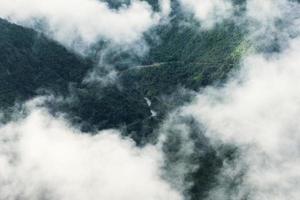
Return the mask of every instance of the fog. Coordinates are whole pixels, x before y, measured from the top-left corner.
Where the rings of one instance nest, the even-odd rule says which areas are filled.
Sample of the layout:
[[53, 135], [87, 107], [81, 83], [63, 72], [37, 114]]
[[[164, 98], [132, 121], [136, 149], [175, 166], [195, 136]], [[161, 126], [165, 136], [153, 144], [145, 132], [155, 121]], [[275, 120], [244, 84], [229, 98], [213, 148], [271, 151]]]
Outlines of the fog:
[[0, 127], [0, 133], [0, 199], [12, 200], [17, 199], [31, 200], [38, 199], [58, 200], [77, 199], [106, 199], [110, 200], [133, 199], [143, 199], [147, 200], [166, 199], [178, 200], [182, 199], [181, 195], [170, 186], [162, 177], [162, 172], [161, 168], [164, 162], [162, 153], [158, 146], [148, 145], [142, 148], [138, 148], [131, 139], [122, 137], [118, 130], [104, 130], [95, 135], [89, 134], [83, 134], [77, 129], [68, 124], [62, 117], [52, 117], [47, 110], [36, 106], [37, 102], [42, 102], [37, 99], [26, 104], [27, 115]]
[[96, 45], [99, 40], [107, 40], [120, 45], [128, 45], [136, 42], [142, 38], [144, 32], [153, 26], [159, 23], [160, 20], [167, 17], [170, 11], [170, 2], [167, 0], [161, 0], [161, 11], [155, 12], [149, 4], [142, 1], [134, 0], [128, 5], [124, 5], [117, 9], [111, 9], [107, 2], [95, 0], [47, 0], [43, 1], [35, 0], [1, 0], [0, 5], [0, 17], [23, 26], [29, 27], [42, 32], [48, 36], [68, 47], [72, 48], [78, 51], [83, 51], [90, 48], [92, 45]]
[[183, 8], [186, 12], [190, 12], [194, 14], [195, 18], [201, 22], [201, 27], [206, 30], [207, 29], [212, 29], [216, 24], [220, 23], [225, 19], [232, 17], [234, 9], [233, 6], [232, 2], [228, 0], [209, 0], [211, 1], [203, 0], [179, 0], [180, 3]]
[[[245, 55], [241, 62], [241, 68], [221, 87], [207, 87], [200, 93], [192, 104], [184, 108], [182, 112], [188, 116], [194, 116], [203, 128], [205, 134], [216, 147], [224, 144], [228, 144], [238, 147], [238, 156], [234, 162], [224, 163], [222, 171], [218, 178], [219, 183], [210, 193], [209, 199], [252, 199], [256, 200], [267, 199], [299, 199], [300, 163], [299, 157], [300, 131], [299, 121], [300, 117], [300, 84], [299, 80], [300, 72], [300, 49], [299, 24], [300, 16], [298, 3], [286, 1], [268, 1], [264, 2], [248, 1], [247, 15], [251, 17], [255, 27], [262, 27], [264, 29], [250, 27], [249, 40], [257, 47], [261, 45], [265, 46], [269, 42], [274, 42], [274, 38], [278, 39], [279, 50], [273, 51], [259, 48]], [[261, 14], [254, 14], [255, 7], [259, 5], [263, 9]], [[284, 22], [281, 26], [277, 26], [278, 19]], [[268, 27], [263, 27], [266, 23]]]
[[[239, 200], [243, 199], [256, 200], [270, 199], [275, 200], [299, 200], [300, 166], [300, 78], [300, 6], [296, 1], [280, 0], [249, 0], [245, 2], [245, 11], [239, 16], [234, 15], [236, 8], [232, 1], [222, 0], [178, 0], [185, 13], [192, 14], [200, 23], [201, 31], [207, 31], [228, 19], [246, 29], [247, 34], [245, 40], [250, 46], [241, 59], [239, 68], [234, 69], [230, 77], [221, 85], [201, 88], [192, 102], [169, 114], [155, 134], [159, 137], [157, 144], [149, 144], [144, 147], [137, 147], [130, 138], [122, 137], [120, 130], [104, 130], [96, 134], [84, 134], [77, 128], [72, 126], [61, 116], [55, 117], [48, 113], [47, 109], [33, 105], [27, 106], [28, 115], [0, 126], [0, 199], [79, 199], [95, 199], [114, 200], [125, 199], [166, 200], [189, 199], [185, 192], [195, 183], [185, 178], [203, 164], [193, 160], [194, 154], [207, 153], [197, 149], [196, 140], [203, 140], [207, 146], [211, 146], [220, 151], [225, 144], [237, 149], [231, 162], [225, 159], [213, 188], [208, 193], [207, 199], [220, 200]], [[168, 23], [168, 17], [171, 11], [170, 1], [160, 0], [160, 11], [155, 11], [148, 3], [134, 0], [128, 5], [124, 5], [117, 9], [112, 9], [104, 2], [93, 0], [38, 1], [34, 0], [1, 0], [0, 5], [0, 16], [13, 22], [39, 30], [68, 47], [90, 48], [101, 39], [107, 40], [117, 46], [143, 46], [143, 33], [160, 23]], [[164, 145], [171, 143], [169, 138], [176, 138], [182, 144], [174, 147], [176, 151], [163, 151]], [[115, 70], [106, 79], [100, 79], [106, 83], [116, 78]], [[170, 152], [177, 158], [172, 163], [168, 157]], [[90, 73], [91, 79], [98, 79], [97, 74]], [[193, 125], [185, 121], [188, 117], [193, 119]], [[190, 136], [198, 132], [199, 137]], [[194, 125], [199, 129], [192, 130]]]

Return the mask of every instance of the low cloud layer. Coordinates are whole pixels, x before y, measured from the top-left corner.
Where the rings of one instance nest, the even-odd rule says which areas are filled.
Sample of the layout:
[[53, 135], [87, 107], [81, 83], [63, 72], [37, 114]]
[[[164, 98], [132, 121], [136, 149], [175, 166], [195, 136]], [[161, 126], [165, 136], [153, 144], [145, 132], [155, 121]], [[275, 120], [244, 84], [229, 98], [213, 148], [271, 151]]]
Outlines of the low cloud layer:
[[37, 199], [58, 200], [65, 200], [72, 199], [76, 200], [89, 199], [120, 200], [127, 199], [138, 200], [142, 199], [147, 200], [178, 200], [182, 199], [180, 194], [173, 190], [167, 182], [161, 178], [162, 172], [161, 167], [163, 163], [163, 157], [161, 151], [155, 146], [149, 145], [143, 148], [139, 148], [129, 139], [121, 138], [119, 131], [109, 130], [103, 131], [96, 135], [83, 134], [74, 128], [70, 127], [63, 119], [55, 119], [44, 110], [35, 108], [26, 118], [4, 125], [0, 129], [0, 199], [5, 199], [12, 200], [16, 199], [33, 200]]
[[159, 3], [162, 16], [163, 17], [165, 18], [168, 17], [171, 11], [171, 0], [159, 0]]
[[14, 1], [8, 0], [0, 0], [0, 17], [21, 25], [33, 28], [42, 32], [65, 45], [69, 47], [76, 47], [76, 50], [89, 48], [92, 45], [96, 44], [100, 39], [104, 40], [108, 40], [118, 44], [130, 44], [141, 39], [143, 33], [153, 26], [159, 23], [160, 19], [167, 17], [170, 11], [170, 4], [169, 0], [160, 0], [161, 12], [154, 12], [149, 4], [143, 1], [136, 0], [132, 0], [129, 5], [124, 5], [117, 9], [111, 9], [106, 2], [95, 0], [47, 0], [43, 1], [35, 0], [18, 0]]
[[188, 12], [192, 12], [194, 14], [195, 18], [199, 20], [203, 29], [209, 29], [213, 28], [216, 24], [221, 22], [225, 19], [232, 17], [233, 11], [233, 6], [231, 1], [229, 0], [179, 0], [180, 3], [184, 10]]
[[[299, 84], [300, 68], [299, 50], [300, 39], [291, 42], [291, 47], [283, 53], [270, 58], [265, 58], [260, 55], [252, 56], [246, 59], [244, 63], [245, 67], [239, 79], [229, 82], [227, 86], [221, 90], [209, 89], [203, 94], [198, 97], [197, 103], [188, 109], [186, 113], [193, 113], [200, 122], [204, 124], [207, 129], [206, 134], [216, 142], [237, 145], [242, 152], [237, 164], [241, 166], [238, 170], [244, 167], [247, 168], [246, 175], [239, 191], [245, 195], [250, 192], [251, 199], [276, 199], [280, 200], [287, 199], [298, 199], [300, 194], [298, 189], [300, 178], [300, 162], [299, 158], [300, 154], [299, 146], [300, 142], [300, 128], [299, 124], [300, 116], [300, 89]], [[235, 174], [230, 170], [236, 170], [233, 168], [229, 168], [226, 173], [227, 178]], [[236, 196], [241, 194], [235, 194], [229, 199], [240, 199]], [[225, 196], [229, 194], [221, 194], [221, 196]]]
[[[277, 1], [271, 1], [270, 7], [277, 7], [281, 14], [272, 13], [263, 13], [263, 18], [270, 20], [276, 18], [282, 21], [289, 20], [282, 26], [276, 26], [268, 30], [269, 36], [279, 40], [279, 50], [272, 52], [260, 51], [252, 55], [246, 56], [243, 61], [241, 70], [221, 88], [208, 87], [197, 98], [193, 104], [185, 108], [184, 113], [195, 117], [204, 128], [206, 136], [210, 138], [215, 145], [230, 144], [238, 147], [239, 156], [234, 163], [224, 163], [222, 173], [219, 177], [219, 184], [214, 190], [210, 191], [210, 199], [250, 199], [257, 200], [266, 199], [283, 200], [287, 199], [294, 200], [299, 199], [300, 165], [300, 152], [299, 148], [300, 140], [300, 84], [299, 80], [300, 72], [300, 47], [299, 24], [300, 16], [298, 3], [286, 1], [278, 7]], [[257, 30], [256, 35], [263, 33]]]
[[[120, 137], [120, 132], [113, 130], [105, 130], [96, 135], [83, 134], [62, 119], [55, 119], [44, 110], [33, 108], [28, 117], [0, 126], [0, 199], [47, 199], [51, 200], [86, 199], [120, 200], [126, 199], [135, 200], [183, 200], [182, 194], [192, 186], [192, 179], [185, 180], [190, 173], [200, 169], [194, 158], [195, 153], [205, 154], [205, 151], [197, 152], [196, 140], [205, 138], [217, 151], [220, 146], [229, 145], [237, 148], [236, 156], [232, 162], [224, 162], [213, 189], [208, 192], [208, 199], [219, 200], [227, 199], [234, 200], [248, 199], [253, 200], [271, 199], [276, 200], [299, 200], [300, 166], [300, 30], [300, 5], [294, 1], [282, 0], [247, 0], [245, 7], [245, 12], [240, 19], [247, 25], [248, 36], [247, 41], [256, 47], [264, 46], [268, 48], [255, 48], [251, 54], [246, 54], [241, 63], [241, 68], [221, 87], [207, 87], [198, 94], [194, 102], [171, 115], [161, 127], [160, 144], [139, 148], [129, 139]], [[0, 2], [0, 13], [2, 17], [30, 27], [36, 27], [41, 19], [47, 22], [47, 34], [69, 46], [78, 41], [87, 46], [91, 45], [101, 37], [119, 44], [128, 44], [141, 38], [143, 32], [159, 22], [162, 17], [170, 14], [170, 1], [160, 0], [161, 10], [158, 14], [145, 2], [134, 1], [128, 6], [112, 11], [104, 2], [83, 0], [47, 1], [41, 2], [32, 0], [28, 1], [16, 0], [15, 2], [4, 0]], [[180, 0], [181, 5], [189, 12], [193, 12], [204, 28], [209, 29], [218, 23], [231, 17], [234, 11], [231, 1], [221, 0]], [[194, 137], [200, 131], [192, 129], [192, 122], [203, 132], [204, 136]], [[161, 148], [173, 143], [175, 145], [164, 150], [171, 155], [163, 155]], [[169, 158], [170, 162], [164, 165], [164, 156]], [[161, 167], [165, 167], [168, 171], [165, 175]], [[193, 119], [184, 121], [185, 118]], [[177, 189], [172, 189], [171, 184]]]
[[[284, 0], [265, 0], [267, 1], [248, 0], [246, 6], [246, 12], [243, 21], [247, 21], [246, 23], [249, 34], [249, 39], [252, 40], [253, 45], [259, 48], [264, 47], [276, 46], [276, 45], [284, 47], [290, 38], [296, 37], [299, 33], [299, 9], [299, 5], [296, 1]], [[256, 12], [259, 10], [261, 12]]]

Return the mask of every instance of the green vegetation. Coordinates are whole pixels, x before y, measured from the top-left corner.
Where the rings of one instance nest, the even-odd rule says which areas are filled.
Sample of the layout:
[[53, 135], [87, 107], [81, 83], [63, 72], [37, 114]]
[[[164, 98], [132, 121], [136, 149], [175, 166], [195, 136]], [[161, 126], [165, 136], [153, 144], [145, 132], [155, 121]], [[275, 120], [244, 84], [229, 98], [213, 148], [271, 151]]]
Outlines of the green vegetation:
[[[244, 38], [244, 33], [242, 28], [228, 21], [218, 25], [213, 30], [201, 31], [198, 23], [185, 17], [173, 2], [174, 9], [170, 23], [157, 27], [144, 35], [149, 46], [149, 53], [143, 57], [138, 57], [131, 52], [114, 50], [108, 53], [107, 63], [116, 66], [119, 76], [116, 84], [103, 87], [98, 83], [82, 83], [83, 79], [88, 72], [95, 67], [91, 60], [97, 60], [94, 55], [90, 55], [88, 59], [84, 59], [72, 53], [58, 44], [33, 31], [0, 20], [0, 103], [2, 107], [13, 106], [15, 102], [21, 102], [48, 91], [62, 98], [52, 99], [47, 103], [53, 113], [63, 112], [67, 118], [76, 125], [80, 126], [83, 131], [96, 132], [102, 129], [111, 128], [122, 128], [124, 135], [130, 135], [140, 146], [155, 139], [155, 132], [166, 115], [171, 110], [190, 101], [194, 92], [208, 85], [221, 85], [226, 79], [230, 71], [239, 66], [240, 57], [251, 49], [249, 44]], [[225, 160], [230, 160], [236, 151], [232, 148], [222, 146], [220, 150], [211, 148], [208, 140], [201, 134], [202, 130], [189, 119], [182, 120], [194, 130], [191, 136], [197, 148], [194, 154], [189, 157], [187, 161], [196, 164], [200, 164], [200, 169], [188, 174], [187, 181], [192, 181], [194, 184], [188, 192], [193, 200], [197, 200], [205, 198], [206, 193], [215, 183], [217, 175]], [[176, 139], [176, 132], [171, 129], [169, 134], [173, 136], [169, 138], [164, 150], [167, 154], [167, 168], [182, 159], [178, 154], [180, 150], [180, 140]], [[151, 108], [157, 112], [157, 116], [152, 116], [144, 97], [149, 98], [152, 103]], [[105, 43], [100, 43], [98, 53], [105, 49]], [[111, 7], [119, 6], [115, 0]], [[156, 1], [151, 5], [158, 5]], [[217, 154], [224, 151], [224, 155]]]
[[[108, 62], [117, 66], [120, 70], [118, 80], [119, 84], [99, 87], [98, 83], [85, 84], [81, 82], [86, 73], [93, 68], [92, 62], [81, 58], [71, 53], [66, 49], [32, 30], [19, 27], [0, 20], [0, 72], [1, 76], [0, 101], [2, 106], [12, 105], [17, 101], [23, 101], [36, 95], [45, 90], [61, 96], [67, 97], [71, 92], [72, 101], [59, 102], [52, 106], [54, 110], [68, 112], [72, 122], [82, 124], [83, 129], [87, 131], [95, 131], [106, 128], [123, 127], [128, 134], [133, 136], [137, 141], [143, 143], [140, 134], [148, 138], [168, 111], [189, 100], [188, 95], [176, 92], [180, 87], [195, 91], [206, 85], [219, 84], [226, 79], [229, 71], [238, 65], [240, 56], [248, 49], [248, 43], [244, 41], [242, 29], [229, 22], [226, 22], [209, 31], [200, 31], [197, 23], [192, 21], [188, 24], [186, 18], [178, 12], [169, 23], [161, 26], [144, 34], [150, 47], [149, 54], [142, 58], [138, 58], [130, 52], [118, 52]], [[152, 106], [158, 113], [157, 118], [151, 118], [151, 112], [143, 97], [149, 98], [152, 102]], [[166, 100], [166, 96], [177, 96], [176, 102]], [[126, 61], [126, 67], [118, 67], [122, 61]], [[153, 39], [152, 34], [159, 36], [160, 40]], [[113, 55], [114, 51], [111, 51], [109, 55]], [[134, 67], [139, 64], [142, 67]]]
[[84, 76], [85, 72], [91, 64], [86, 61], [71, 53], [66, 49], [54, 42], [49, 40], [43, 36], [29, 29], [25, 29], [16, 25], [10, 24], [3, 20], [0, 20], [0, 95], [0, 103], [1, 107], [13, 105], [16, 100], [22, 101], [37, 95], [40, 89], [44, 89], [49, 90], [55, 93], [66, 93], [69, 83], [74, 82], [80, 82]]

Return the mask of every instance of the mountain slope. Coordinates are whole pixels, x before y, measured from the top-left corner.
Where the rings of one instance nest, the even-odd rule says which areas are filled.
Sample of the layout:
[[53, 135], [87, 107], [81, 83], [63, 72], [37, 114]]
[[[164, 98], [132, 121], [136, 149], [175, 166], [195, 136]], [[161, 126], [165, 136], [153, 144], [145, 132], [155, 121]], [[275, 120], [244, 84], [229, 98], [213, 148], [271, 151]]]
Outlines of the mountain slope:
[[60, 45], [46, 38], [42, 35], [31, 30], [0, 20], [0, 74], [1, 78], [0, 89], [0, 105], [3, 106], [13, 105], [16, 100], [22, 101], [32, 97], [38, 94], [38, 89], [43, 89], [50, 90], [56, 93], [64, 93], [67, 89], [70, 82], [80, 82], [91, 65], [91, 64], [70, 52]]
[[[1, 86], [0, 91], [0, 102], [2, 106], [11, 105], [17, 100], [21, 101], [37, 95], [41, 89], [53, 92], [60, 96], [72, 96], [72, 100], [57, 102], [52, 106], [54, 110], [68, 112], [71, 120], [82, 125], [87, 131], [118, 127], [122, 127], [137, 141], [143, 140], [140, 136], [150, 137], [158, 122], [163, 119], [166, 113], [189, 99], [188, 95], [176, 90], [182, 87], [192, 90], [197, 90], [203, 86], [220, 83], [232, 69], [238, 66], [239, 57], [237, 50], [243, 41], [243, 34], [239, 28], [230, 23], [222, 24], [210, 31], [200, 31], [196, 23], [185, 26], [180, 25], [187, 19], [178, 13], [169, 23], [147, 33], [146, 37], [150, 48], [150, 53], [140, 59], [140, 67], [136, 67], [136, 57], [130, 53], [125, 55], [126, 60], [134, 60], [133, 65], [128, 64], [127, 70], [120, 69], [117, 84], [109, 85], [105, 87], [99, 87], [99, 83], [81, 83], [86, 73], [94, 67], [91, 62], [72, 53], [58, 44], [31, 30], [14, 25], [2, 20], [0, 22], [0, 44], [1, 48], [0, 61]], [[159, 42], [148, 36], [155, 33], [161, 38]], [[119, 61], [124, 60], [124, 55], [114, 60], [117, 70]], [[176, 102], [165, 99], [166, 95], [176, 97]], [[152, 101], [151, 108], [146, 103], [145, 97]], [[157, 112], [157, 116], [151, 118], [151, 109]]]
[[[123, 68], [116, 67], [118, 75], [116, 84], [103, 86], [97, 82], [82, 82], [88, 71], [95, 67], [92, 62], [76, 55], [40, 34], [28, 29], [0, 20], [0, 74], [1, 78], [0, 103], [2, 107], [11, 106], [17, 101], [21, 102], [44, 93], [40, 91], [51, 91], [57, 97], [64, 98], [51, 99], [48, 103], [49, 108], [55, 113], [63, 113], [73, 123], [81, 127], [83, 131], [96, 132], [103, 129], [112, 128], [119, 128], [123, 130], [123, 134], [128, 135], [140, 145], [153, 141], [160, 123], [165, 119], [168, 112], [191, 100], [192, 92], [212, 84], [221, 84], [232, 70], [238, 66], [241, 46], [245, 44], [243, 37], [243, 33], [240, 28], [228, 22], [218, 25], [215, 29], [208, 31], [200, 31], [197, 23], [192, 23], [187, 26], [180, 25], [187, 19], [179, 13], [171, 20], [169, 24], [163, 25], [145, 34], [150, 50], [148, 55], [138, 59], [129, 52], [113, 60], [111, 64], [119, 64], [124, 58], [129, 61], [133, 60], [132, 64], [128, 62], [127, 67]], [[194, 183], [190, 191], [192, 199], [203, 199], [212, 186], [225, 158], [229, 160], [232, 153], [232, 148], [222, 147], [225, 155], [218, 155], [219, 150], [212, 148], [205, 138], [191, 138], [197, 142], [197, 150], [186, 162], [202, 163], [200, 168], [189, 175], [188, 179]], [[176, 140], [176, 132], [172, 128], [168, 131], [174, 136], [164, 150], [168, 154], [167, 161], [169, 166], [176, 165], [177, 160], [182, 158], [180, 154], [180, 140]], [[151, 35], [155, 34], [161, 39], [158, 43]], [[202, 133], [199, 129], [195, 127], [194, 133]], [[153, 110], [157, 114], [153, 116]]]

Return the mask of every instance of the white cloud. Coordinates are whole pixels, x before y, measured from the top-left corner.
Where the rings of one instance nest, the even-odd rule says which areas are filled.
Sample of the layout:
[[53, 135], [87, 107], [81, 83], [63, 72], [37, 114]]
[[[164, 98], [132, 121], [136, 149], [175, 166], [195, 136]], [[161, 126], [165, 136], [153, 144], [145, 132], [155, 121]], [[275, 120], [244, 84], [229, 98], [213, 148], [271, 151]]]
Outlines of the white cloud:
[[[290, 36], [298, 32], [297, 26], [299, 26], [299, 20], [295, 19], [299, 17], [299, 5], [295, 1], [283, 0], [267, 0], [263, 1], [253, 0], [248, 0], [246, 6], [246, 12], [244, 17], [246, 20], [250, 40], [254, 41], [254, 45], [259, 46], [265, 46], [274, 44], [275, 40], [282, 44], [289, 40]], [[238, 21], [244, 21], [243, 19]]]
[[27, 118], [4, 125], [0, 129], [0, 199], [5, 199], [12, 200], [21, 198], [27, 200], [47, 199], [66, 200], [70, 199], [79, 200], [85, 199], [122, 200], [126, 199], [137, 200], [143, 199], [146, 200], [177, 200], [181, 199], [181, 195], [172, 189], [168, 183], [161, 178], [161, 167], [163, 163], [163, 157], [161, 152], [156, 146], [150, 145], [143, 148], [137, 148], [130, 139], [121, 138], [119, 132], [112, 130], [103, 131], [96, 135], [83, 134], [77, 130], [71, 127], [61, 119], [55, 119], [42, 109], [34, 109]]
[[[292, 116], [299, 114], [298, 111], [298, 103], [300, 100], [300, 90], [298, 77], [300, 74], [300, 67], [299, 50], [300, 39], [292, 41], [290, 49], [279, 55], [275, 54], [272, 58], [266, 58], [261, 55], [255, 55], [247, 57], [243, 63], [244, 67], [239, 76], [235, 78], [227, 84], [225, 88], [220, 89], [208, 88], [205, 93], [199, 96], [196, 106], [200, 118], [204, 118], [209, 127], [215, 127], [215, 132], [227, 133], [220, 135], [228, 142], [236, 138], [238, 143], [247, 143], [254, 140], [262, 145], [277, 148], [277, 144], [279, 137], [269, 137], [270, 135], [275, 136], [280, 133], [285, 123], [293, 123]], [[238, 124], [231, 124], [234, 122]], [[247, 133], [252, 132], [252, 134]]]
[[[286, 44], [281, 52], [270, 54], [258, 53], [244, 58], [242, 70], [222, 88], [208, 88], [198, 96], [194, 104], [187, 107], [185, 113], [194, 115], [206, 128], [206, 135], [212, 139], [216, 144], [222, 143], [238, 145], [241, 155], [234, 165], [225, 165], [223, 173], [224, 177], [220, 177], [220, 186], [211, 192], [211, 199], [222, 199], [226, 196], [230, 199], [241, 199], [243, 195], [249, 195], [251, 199], [256, 200], [267, 199], [282, 200], [286, 199], [295, 200], [299, 198], [300, 166], [300, 152], [299, 148], [300, 142], [300, 69], [300, 36], [287, 38], [286, 31], [290, 31], [295, 33], [299, 32], [299, 26], [293, 26], [299, 23], [300, 16], [298, 12], [288, 12], [300, 7], [295, 7], [291, 10], [283, 10], [291, 7], [281, 7], [285, 19], [294, 19], [285, 24], [286, 32], [275, 28], [273, 33], [280, 39], [284, 38]], [[233, 176], [242, 170], [244, 174], [242, 182], [237, 185], [238, 189], [228, 191], [224, 188], [228, 187], [229, 183], [225, 181], [227, 175], [228, 180], [234, 180]], [[265, 13], [267, 17], [273, 18]]]
[[282, 13], [283, 9], [281, 9], [282, 7], [286, 2], [286, 0], [267, 0], [263, 1], [255, 0], [247, 0], [246, 8], [248, 17], [252, 18], [256, 20], [260, 21], [260, 23], [267, 21], [274, 20], [274, 18], [278, 18], [282, 16]]
[[[275, 37], [280, 47], [278, 52], [266, 53], [260, 50], [252, 55], [247, 55], [242, 61], [241, 68], [222, 88], [207, 87], [200, 93], [192, 104], [183, 108], [180, 115], [187, 116], [191, 115], [203, 126], [203, 130], [213, 145], [231, 144], [238, 147], [239, 157], [232, 163], [224, 162], [222, 171], [218, 178], [219, 185], [210, 191], [208, 199], [220, 200], [225, 199], [231, 199], [235, 200], [246, 199], [259, 200], [263, 199], [286, 200], [284, 199], [295, 200], [299, 199], [300, 167], [300, 78], [300, 16], [298, 3], [284, 0], [264, 1], [249, 0], [247, 3], [246, 20], [254, 20], [247, 24], [250, 36], [250, 40], [255, 46], [264, 43], [274, 44]], [[256, 40], [261, 37], [265, 40]], [[183, 130], [182, 134], [188, 131]]]
[[225, 19], [229, 18], [232, 16], [233, 8], [231, 1], [227, 0], [179, 0], [183, 8], [187, 11], [194, 13], [195, 16], [201, 23], [202, 28], [206, 29], [210, 29], [214, 27], [217, 23], [221, 22]]
[[168, 17], [171, 11], [171, 3], [170, 1], [172, 0], [161, 0], [159, 1], [160, 5], [161, 12], [164, 17]]
[[300, 140], [300, 128], [299, 124], [300, 116], [300, 84], [299, 80], [300, 72], [300, 58], [299, 50], [300, 40], [298, 39], [292, 43], [291, 48], [277, 57], [267, 59], [259, 55], [247, 58], [244, 64], [246, 66], [241, 84], [237, 81], [230, 82], [224, 89], [216, 91], [215, 90], [209, 91], [205, 94], [200, 96], [195, 107], [193, 105], [189, 111], [196, 110], [198, 119], [206, 125], [208, 129], [207, 134], [212, 138], [217, 138], [226, 143], [232, 143], [237, 145], [241, 148], [242, 154], [239, 164], [248, 166], [248, 170], [243, 184], [246, 188], [246, 192], [250, 192], [252, 199], [276, 199], [280, 200], [287, 199], [298, 199], [300, 194], [298, 189], [300, 178], [299, 169], [300, 171], [300, 152], [299, 148]]
[[153, 26], [157, 24], [162, 16], [169, 14], [169, 0], [161, 0], [162, 13], [154, 12], [149, 4], [143, 1], [136, 0], [132, 0], [129, 6], [123, 6], [117, 10], [110, 9], [106, 3], [98, 0], [35, 0], [0, 0], [0, 17], [7, 19], [18, 24], [44, 31], [49, 36], [69, 47], [86, 48], [96, 43], [100, 38], [112, 41], [118, 44], [127, 44], [135, 42], [141, 39], [143, 33]]

